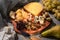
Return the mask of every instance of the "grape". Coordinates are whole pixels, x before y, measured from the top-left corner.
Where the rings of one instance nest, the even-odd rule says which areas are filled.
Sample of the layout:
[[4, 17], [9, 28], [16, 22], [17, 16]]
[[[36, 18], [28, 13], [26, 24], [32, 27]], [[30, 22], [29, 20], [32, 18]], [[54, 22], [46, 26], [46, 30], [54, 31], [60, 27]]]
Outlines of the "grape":
[[46, 7], [50, 5], [49, 4], [51, 3], [47, 2], [45, 4]]
[[59, 12], [57, 16], [60, 18], [60, 14]]
[[43, 17], [46, 18], [45, 14], [43, 14]]
[[60, 20], [60, 13], [57, 13], [57, 19]]
[[55, 0], [51, 2], [54, 4], [57, 4], [57, 0]]
[[60, 6], [57, 6], [57, 9], [60, 9]]
[[51, 10], [52, 8], [52, 6], [50, 4], [47, 8], [49, 9], [47, 10]]
[[51, 5], [54, 9], [55, 5], [55, 4], [51, 4]]
[[[56, 14], [60, 13], [60, 1], [59, 0], [43, 0], [43, 2], [46, 2], [44, 3], [44, 8], [46, 11], [51, 11], [52, 13], [54, 13], [55, 16], [57, 19], [59, 19], [59, 15]], [[56, 15], [57, 15], [57, 16]], [[58, 17], [57, 16], [58, 16]]]
[[56, 8], [52, 9], [52, 12], [55, 12], [56, 9], [54, 9]]
[[54, 15], [56, 18], [57, 14], [57, 13], [55, 13]]
[[48, 6], [47, 3], [43, 4], [47, 7]]
[[60, 5], [60, 1], [57, 1], [57, 5]]
[[46, 1], [42, 0], [42, 2], [44, 5]]
[[48, 13], [49, 12], [45, 12], [46, 17], [49, 16]]
[[52, 8], [51, 4], [50, 6], [49, 4], [48, 8]]
[[46, 19], [46, 20], [51, 21], [51, 18], [49, 17], [47, 18]]
[[51, 3], [51, 0], [48, 0], [46, 1]]
[[60, 10], [55, 10], [56, 13], [60, 12], [58, 11]]
[[47, 7], [46, 10], [49, 11], [51, 10]]

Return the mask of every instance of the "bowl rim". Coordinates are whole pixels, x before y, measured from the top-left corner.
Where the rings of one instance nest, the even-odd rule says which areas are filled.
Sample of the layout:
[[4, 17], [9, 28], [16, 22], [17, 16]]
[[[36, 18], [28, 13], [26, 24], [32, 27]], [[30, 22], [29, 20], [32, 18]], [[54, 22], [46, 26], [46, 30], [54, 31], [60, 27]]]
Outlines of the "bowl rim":
[[[40, 32], [50, 25], [50, 22], [46, 21], [46, 24], [44, 28], [44, 26], [40, 26], [42, 27], [35, 31], [29, 30], [31, 31], [25, 30], [22, 31], [25, 32], [29, 34], [34, 34]], [[14, 20], [10, 21], [12, 22], [15, 32], [19, 33], [20, 35], [21, 33], [22, 32], [15, 27], [17, 27], [16, 23], [17, 24]]]

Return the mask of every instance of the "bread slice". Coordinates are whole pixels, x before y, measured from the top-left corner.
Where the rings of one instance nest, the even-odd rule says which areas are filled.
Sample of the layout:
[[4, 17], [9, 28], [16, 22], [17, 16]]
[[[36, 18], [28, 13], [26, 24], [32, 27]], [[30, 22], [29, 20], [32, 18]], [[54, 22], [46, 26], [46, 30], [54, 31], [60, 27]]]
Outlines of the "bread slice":
[[27, 19], [28, 17], [28, 13], [26, 11], [25, 12], [23, 8], [22, 11], [22, 15], [24, 19]]
[[36, 2], [32, 2], [24, 6], [24, 9], [31, 13], [35, 16], [37, 16], [43, 9], [43, 7], [41, 3]]
[[23, 20], [22, 14], [22, 10], [20, 9], [19, 8], [16, 12], [16, 17], [15, 21], [18, 21]]

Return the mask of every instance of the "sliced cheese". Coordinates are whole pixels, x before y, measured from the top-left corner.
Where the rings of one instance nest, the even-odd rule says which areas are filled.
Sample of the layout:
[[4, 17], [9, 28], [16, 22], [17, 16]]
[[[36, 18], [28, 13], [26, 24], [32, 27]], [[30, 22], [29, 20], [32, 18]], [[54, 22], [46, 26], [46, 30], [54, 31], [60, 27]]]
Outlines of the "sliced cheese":
[[42, 7], [41, 3], [36, 2], [32, 2], [24, 6], [24, 9], [31, 13], [35, 16], [37, 16], [43, 9], [43, 5]]

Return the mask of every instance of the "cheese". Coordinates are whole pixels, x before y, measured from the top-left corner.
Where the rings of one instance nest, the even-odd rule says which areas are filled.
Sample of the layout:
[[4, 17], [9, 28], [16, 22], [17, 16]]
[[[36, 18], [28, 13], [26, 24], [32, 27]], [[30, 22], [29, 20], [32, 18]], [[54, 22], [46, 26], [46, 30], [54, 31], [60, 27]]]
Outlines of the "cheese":
[[36, 2], [32, 2], [24, 6], [25, 11], [26, 10], [35, 16], [37, 16], [43, 9], [43, 5], [42, 7], [41, 3]]

